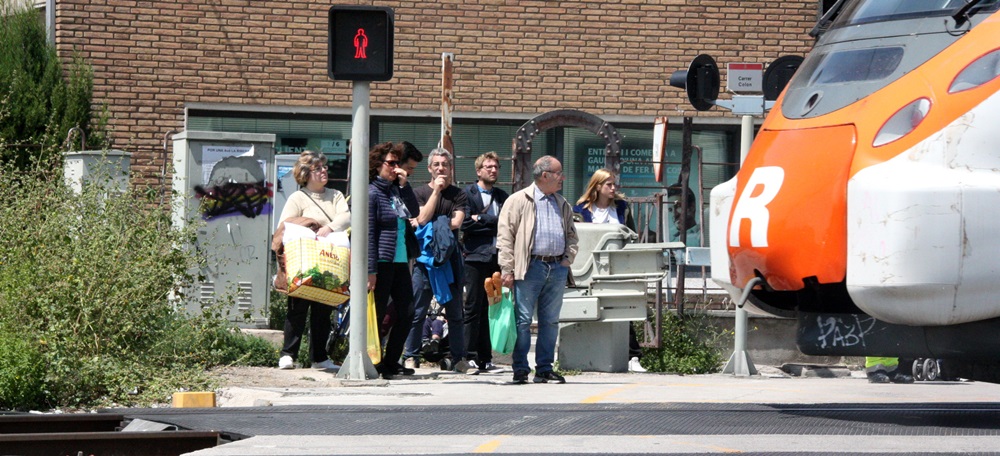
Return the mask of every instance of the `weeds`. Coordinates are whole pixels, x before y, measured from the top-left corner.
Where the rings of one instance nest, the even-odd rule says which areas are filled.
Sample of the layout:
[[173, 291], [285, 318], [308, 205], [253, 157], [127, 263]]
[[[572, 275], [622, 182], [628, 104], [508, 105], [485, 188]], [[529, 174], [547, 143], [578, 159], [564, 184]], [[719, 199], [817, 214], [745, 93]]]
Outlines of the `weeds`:
[[101, 183], [113, 180], [98, 178], [84, 185], [81, 194], [71, 191], [59, 173], [39, 171], [24, 173], [9, 164], [0, 166], [0, 272], [0, 342], [4, 363], [0, 369], [0, 407], [18, 409], [112, 405], [140, 405], [166, 401], [174, 391], [211, 389], [213, 381], [204, 368], [222, 364], [270, 365], [277, 360], [277, 350], [265, 341], [239, 333], [217, 309], [210, 308], [198, 316], [184, 315], [185, 291], [194, 279], [191, 274], [204, 259], [192, 247], [197, 224], [181, 229], [172, 227], [169, 212], [155, 207], [154, 194], [120, 190]]
[[643, 348], [642, 366], [650, 372], [661, 372], [681, 374], [702, 374], [718, 372], [725, 358], [718, 347], [725, 345], [723, 339], [731, 339], [732, 335], [728, 331], [720, 329], [712, 325], [709, 318], [703, 315], [691, 314], [680, 316], [668, 311], [662, 318], [662, 342], [660, 348]]

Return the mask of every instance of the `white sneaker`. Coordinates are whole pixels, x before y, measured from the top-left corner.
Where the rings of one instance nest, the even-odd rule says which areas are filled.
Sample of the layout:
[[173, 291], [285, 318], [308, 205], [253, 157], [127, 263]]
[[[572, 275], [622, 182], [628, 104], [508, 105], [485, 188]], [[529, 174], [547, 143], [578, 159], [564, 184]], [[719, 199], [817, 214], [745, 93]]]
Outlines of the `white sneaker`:
[[281, 369], [294, 369], [295, 367], [293, 359], [289, 356], [283, 356], [279, 359], [278, 368]]
[[311, 366], [313, 369], [330, 370], [339, 370], [340, 366], [335, 364], [331, 360], [327, 359], [327, 360], [318, 363], [314, 362]]
[[408, 369], [415, 369], [419, 367], [419, 365], [413, 357], [407, 357], [404, 361], [404, 367]]
[[640, 362], [638, 357], [632, 357], [628, 364], [628, 372], [647, 372], [647, 370], [641, 366]]

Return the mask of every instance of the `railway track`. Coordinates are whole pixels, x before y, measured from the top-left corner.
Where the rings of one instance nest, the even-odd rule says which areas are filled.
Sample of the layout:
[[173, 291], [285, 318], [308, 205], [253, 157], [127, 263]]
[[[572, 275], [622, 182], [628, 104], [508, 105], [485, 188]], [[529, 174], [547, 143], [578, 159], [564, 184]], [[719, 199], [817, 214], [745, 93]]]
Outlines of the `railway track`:
[[178, 455], [216, 446], [220, 443], [219, 433], [214, 431], [166, 430], [128, 430], [125, 416], [118, 414], [72, 414], [60, 415], [13, 414], [0, 416], [0, 448], [4, 455], [23, 455], [46, 454], [99, 456], [104, 455], [152, 455], [159, 456]]

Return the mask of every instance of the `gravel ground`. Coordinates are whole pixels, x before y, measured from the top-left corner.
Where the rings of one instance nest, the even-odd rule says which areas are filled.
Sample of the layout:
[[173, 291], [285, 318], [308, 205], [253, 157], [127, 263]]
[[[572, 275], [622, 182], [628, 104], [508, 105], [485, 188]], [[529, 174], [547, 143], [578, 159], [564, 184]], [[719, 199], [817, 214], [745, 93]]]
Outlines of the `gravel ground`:
[[321, 387], [330, 381], [335, 380], [337, 374], [325, 371], [305, 368], [282, 370], [275, 367], [260, 367], [230, 366], [226, 367], [215, 368], [211, 372], [223, 379], [222, 388], [249, 387]]

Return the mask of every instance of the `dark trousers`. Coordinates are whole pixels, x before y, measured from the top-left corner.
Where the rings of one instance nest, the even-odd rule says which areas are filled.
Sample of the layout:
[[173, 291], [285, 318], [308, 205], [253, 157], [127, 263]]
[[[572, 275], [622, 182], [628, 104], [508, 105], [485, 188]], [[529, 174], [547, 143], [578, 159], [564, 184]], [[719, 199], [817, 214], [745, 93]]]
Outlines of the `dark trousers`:
[[485, 279], [500, 271], [496, 254], [489, 262], [467, 261], [465, 265], [465, 286], [467, 295], [464, 303], [465, 319], [465, 335], [468, 341], [466, 359], [475, 360], [480, 367], [492, 361], [492, 348], [489, 327], [488, 309], [489, 304], [484, 285]]
[[[380, 333], [387, 334], [388, 340], [383, 342], [384, 350], [381, 365], [387, 367], [398, 366], [409, 331], [414, 312], [410, 270], [407, 263], [378, 262], [376, 286], [374, 292], [375, 304]], [[386, 320], [386, 313], [392, 311], [391, 328], [384, 328]], [[390, 297], [392, 302], [389, 306]]]
[[280, 356], [289, 356], [296, 360], [299, 351], [307, 317], [310, 316], [310, 357], [313, 363], [323, 362], [329, 358], [326, 350], [326, 345], [331, 327], [331, 314], [335, 308], [331, 306], [305, 299], [288, 297], [287, 313], [283, 329], [284, 335], [284, 341]]
[[635, 323], [629, 323], [629, 357], [641, 358], [642, 354], [642, 350], [640, 345], [637, 339], [637, 335], [635, 329]]

